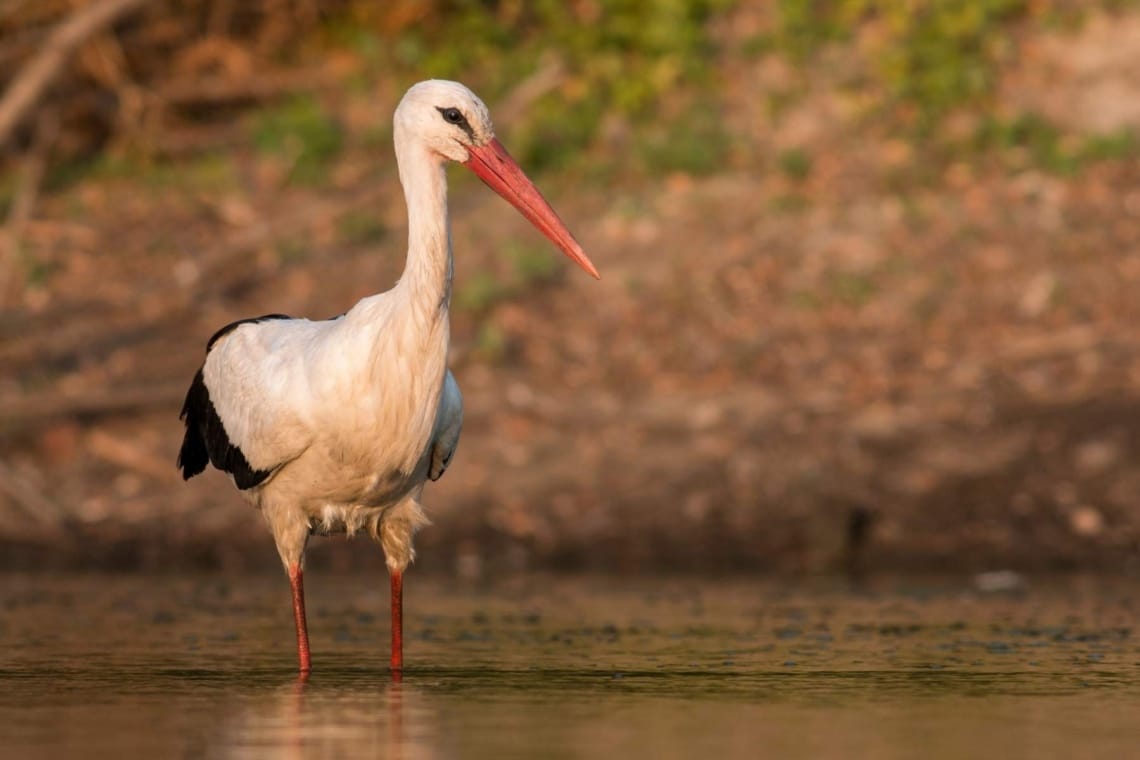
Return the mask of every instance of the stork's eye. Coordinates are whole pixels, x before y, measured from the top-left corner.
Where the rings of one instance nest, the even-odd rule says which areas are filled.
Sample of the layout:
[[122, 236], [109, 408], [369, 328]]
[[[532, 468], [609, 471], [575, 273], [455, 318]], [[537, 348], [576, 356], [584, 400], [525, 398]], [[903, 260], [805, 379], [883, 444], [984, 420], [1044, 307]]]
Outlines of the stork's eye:
[[456, 108], [444, 108], [439, 109], [445, 121], [451, 124], [458, 125], [466, 124], [466, 119], [460, 111]]

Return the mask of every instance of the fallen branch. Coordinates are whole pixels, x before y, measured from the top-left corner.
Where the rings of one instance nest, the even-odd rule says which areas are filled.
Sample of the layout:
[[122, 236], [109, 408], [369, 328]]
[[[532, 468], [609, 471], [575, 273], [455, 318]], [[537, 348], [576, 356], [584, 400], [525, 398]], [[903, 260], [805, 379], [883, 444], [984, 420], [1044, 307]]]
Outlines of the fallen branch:
[[1000, 354], [1004, 359], [1024, 362], [1052, 358], [1057, 356], [1074, 355], [1106, 343], [1105, 336], [1101, 331], [1093, 327], [1079, 325], [1059, 331], [1022, 337], [1007, 341], [1003, 347]]
[[81, 44], [149, 0], [103, 0], [88, 5], [78, 10], [56, 27], [38, 54], [15, 76], [0, 102], [0, 146], [7, 142], [11, 134], [38, 102], [43, 92], [55, 79], [69, 58]]
[[0, 400], [0, 431], [8, 432], [47, 419], [70, 416], [95, 416], [158, 408], [168, 408], [176, 412], [185, 394], [185, 382], [179, 382], [120, 388], [105, 388], [93, 389], [81, 395], [71, 392], [50, 391]]
[[171, 458], [159, 458], [148, 448], [140, 446], [129, 440], [111, 434], [106, 431], [95, 429], [87, 437], [87, 448], [94, 455], [120, 468], [132, 471], [158, 481], [177, 482], [178, 478], [176, 469]]

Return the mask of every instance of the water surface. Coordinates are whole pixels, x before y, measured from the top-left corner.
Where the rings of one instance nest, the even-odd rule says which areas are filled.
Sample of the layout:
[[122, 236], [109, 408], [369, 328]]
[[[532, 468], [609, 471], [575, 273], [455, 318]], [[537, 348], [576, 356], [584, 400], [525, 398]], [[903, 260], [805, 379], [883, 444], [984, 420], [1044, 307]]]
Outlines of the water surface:
[[147, 578], [10, 576], [0, 579], [0, 757], [623, 757], [810, 757], [814, 758], [1125, 757], [1133, 754], [1140, 728], [1140, 646], [1132, 628], [1140, 587], [1127, 582], [1084, 579], [1035, 584], [1017, 596], [983, 596], [953, 583], [887, 583], [856, 592], [835, 581], [793, 585], [764, 581], [559, 579], [525, 578], [478, 589], [410, 576], [407, 585], [405, 677], [395, 684], [386, 672], [388, 627], [385, 578], [309, 575], [306, 579], [315, 672], [306, 681], [297, 677], [288, 587], [284, 578]]

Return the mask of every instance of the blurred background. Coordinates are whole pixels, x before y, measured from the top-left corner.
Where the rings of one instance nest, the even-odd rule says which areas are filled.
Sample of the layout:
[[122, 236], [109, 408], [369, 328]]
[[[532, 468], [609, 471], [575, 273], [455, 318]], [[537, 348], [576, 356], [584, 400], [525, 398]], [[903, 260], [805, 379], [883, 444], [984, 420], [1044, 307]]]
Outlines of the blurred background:
[[[406, 220], [391, 147], [391, 111], [407, 86], [430, 76], [463, 80], [490, 104], [500, 137], [546, 193], [603, 273], [600, 284], [575, 271], [511, 209], [460, 168], [450, 172], [456, 263], [451, 364], [467, 399], [464, 437], [451, 470], [424, 494], [434, 525], [420, 534], [418, 571], [473, 577], [530, 569], [617, 572], [820, 572], [1132, 570], [1140, 553], [1140, 3], [1135, 0], [581, 0], [574, 2], [270, 0], [4, 0], [0, 19], [0, 568], [275, 569], [279, 563], [261, 519], [215, 470], [184, 484], [173, 466], [183, 430], [177, 414], [208, 337], [225, 322], [272, 311], [324, 319], [393, 284], [403, 267]], [[336, 569], [383, 566], [378, 546], [335, 539], [310, 544], [309, 563]]]

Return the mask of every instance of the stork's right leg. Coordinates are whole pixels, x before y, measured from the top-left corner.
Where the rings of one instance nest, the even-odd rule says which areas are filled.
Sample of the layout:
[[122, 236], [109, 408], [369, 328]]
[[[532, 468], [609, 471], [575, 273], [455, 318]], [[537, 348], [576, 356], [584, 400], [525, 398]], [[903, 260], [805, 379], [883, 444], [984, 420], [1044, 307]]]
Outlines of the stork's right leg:
[[278, 551], [290, 581], [298, 652], [299, 668], [302, 673], [308, 673], [311, 669], [311, 661], [304, 601], [303, 572], [303, 557], [309, 534], [309, 524], [290, 509], [275, 509], [272, 505], [262, 504], [262, 511], [274, 536]]

